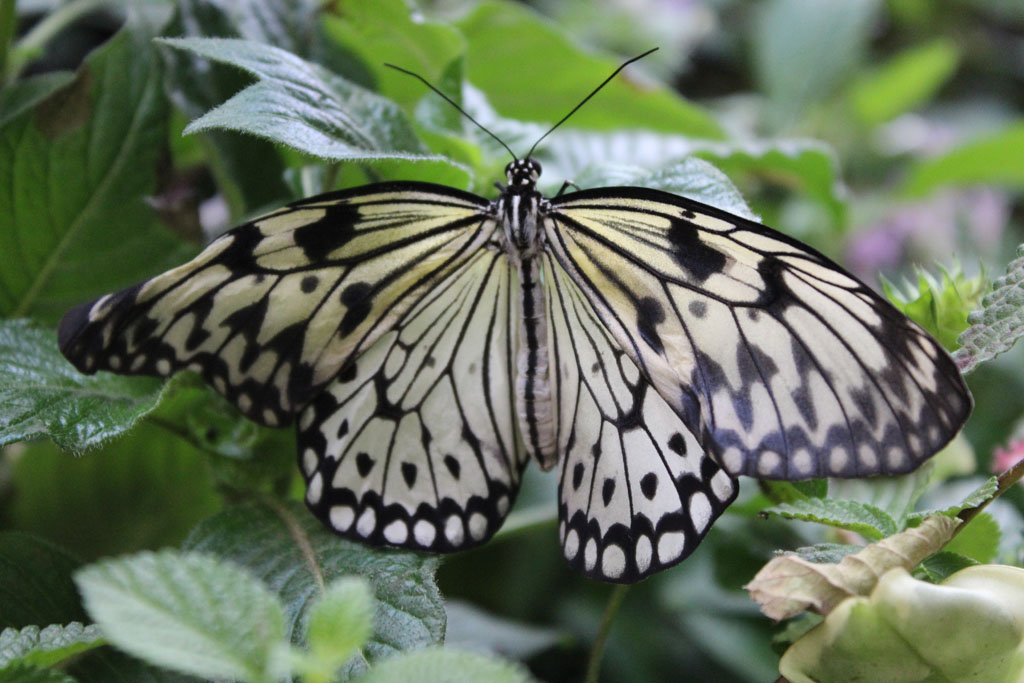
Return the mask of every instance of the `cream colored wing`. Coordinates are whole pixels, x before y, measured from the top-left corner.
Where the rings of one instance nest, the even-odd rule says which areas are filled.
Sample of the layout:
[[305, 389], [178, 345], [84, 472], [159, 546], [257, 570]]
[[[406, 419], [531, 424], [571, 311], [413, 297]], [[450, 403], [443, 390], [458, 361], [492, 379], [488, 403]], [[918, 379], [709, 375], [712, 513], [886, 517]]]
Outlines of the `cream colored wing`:
[[463, 267], [496, 230], [486, 200], [448, 187], [421, 183], [384, 183], [303, 200], [235, 228], [214, 241], [191, 262], [138, 285], [72, 309], [62, 319], [57, 337], [63, 354], [85, 373], [108, 370], [124, 374], [169, 375], [181, 369], [194, 370], [249, 417], [270, 426], [284, 424], [327, 385], [350, 360], [373, 344], [436, 283]]
[[715, 459], [730, 473], [781, 479], [908, 472], [943, 447], [959, 430], [971, 409], [971, 398], [956, 367], [940, 345], [873, 291], [815, 250], [762, 225], [671, 194], [636, 187], [579, 191], [554, 199], [543, 222], [549, 251], [593, 305], [596, 314], [624, 351]]

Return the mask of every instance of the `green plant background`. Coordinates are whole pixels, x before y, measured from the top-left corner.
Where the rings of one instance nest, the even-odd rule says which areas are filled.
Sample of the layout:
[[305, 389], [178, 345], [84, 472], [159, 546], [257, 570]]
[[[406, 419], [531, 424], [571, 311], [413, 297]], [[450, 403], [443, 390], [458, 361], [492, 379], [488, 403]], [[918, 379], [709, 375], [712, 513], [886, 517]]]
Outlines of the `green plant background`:
[[[928, 509], [955, 514], [993, 471], [993, 455], [1024, 438], [1024, 355], [1018, 346], [968, 376], [977, 407], [962, 436], [924, 472], [894, 481], [763, 487], [745, 480], [741, 497], [688, 561], [622, 593], [569, 572], [557, 548], [554, 476], [530, 468], [514, 511], [498, 536], [481, 549], [444, 558], [367, 550], [331, 537], [303, 510], [291, 431], [257, 428], [187, 374], [168, 381], [77, 374], [57, 353], [54, 326], [66, 308], [177, 265], [230, 225], [291, 200], [335, 188], [394, 178], [430, 180], [492, 196], [508, 154], [414, 80], [383, 67], [386, 61], [418, 72], [453, 97], [521, 154], [623, 60], [656, 45], [662, 48], [615, 80], [537, 149], [549, 192], [570, 178], [581, 186], [627, 184], [666, 188], [762, 221], [817, 247], [888, 293], [953, 351], [991, 277], [1002, 276], [987, 315], [1005, 348], [1021, 333], [1023, 301], [1013, 293], [1024, 265], [1008, 266], [1024, 236], [1020, 198], [1024, 182], [1024, 71], [1010, 56], [1024, 51], [1024, 10], [1002, 0], [797, 0], [437, 2], [280, 0], [23, 3], [0, 0], [0, 562], [0, 681], [166, 681], [218, 675], [246, 680], [376, 678], [399, 681], [411, 671], [448, 671], [458, 680], [506, 676], [507, 680], [762, 681], [777, 678], [780, 653], [811, 621], [774, 625], [740, 589], [778, 549], [875, 540], [916, 524]], [[1015, 486], [980, 516], [921, 575], [937, 580], [972, 562], [1021, 565], [1024, 497]], [[203, 585], [227, 603], [258, 605], [270, 631], [258, 633], [189, 595]], [[110, 628], [152, 618], [154, 608], [175, 628], [205, 633], [200, 644]], [[183, 668], [174, 647], [210, 650], [223, 668]], [[599, 675], [589, 668], [601, 629], [608, 629]], [[416, 659], [387, 658], [442, 641]], [[333, 584], [353, 573], [368, 578], [366, 585]], [[149, 599], [176, 586], [182, 600]], [[182, 553], [130, 555], [170, 547]], [[243, 566], [253, 585], [230, 572]]]

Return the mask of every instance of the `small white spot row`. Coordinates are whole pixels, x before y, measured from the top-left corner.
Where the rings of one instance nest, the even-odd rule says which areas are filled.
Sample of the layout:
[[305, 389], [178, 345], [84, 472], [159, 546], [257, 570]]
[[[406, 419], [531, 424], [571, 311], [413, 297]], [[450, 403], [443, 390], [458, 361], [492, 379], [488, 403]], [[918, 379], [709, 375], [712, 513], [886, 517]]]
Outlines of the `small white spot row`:
[[[625, 573], [627, 566], [627, 557], [626, 550], [618, 544], [610, 543], [601, 549], [595, 538], [589, 538], [583, 549], [583, 564], [586, 571], [593, 572], [600, 561], [600, 571], [606, 578], [617, 579]], [[686, 546], [686, 535], [682, 532], [666, 532], [657, 539], [657, 561], [662, 564], [671, 564], [681, 556]], [[654, 558], [654, 546], [649, 536], [641, 535], [637, 540], [633, 548], [634, 558], [637, 570], [642, 574], [648, 571]], [[568, 561], [573, 561], [580, 551], [580, 538], [576, 529], [570, 529], [564, 534], [563, 545], [563, 552]], [[691, 501], [691, 510], [705, 516], [704, 528], [710, 518], [710, 508], [707, 498], [704, 494], [695, 494]], [[706, 510], [701, 511], [701, 505], [706, 506]], [[702, 527], [695, 522], [695, 526]]]
[[[345, 505], [334, 505], [329, 512], [330, 524], [340, 532], [348, 532], [355, 522], [357, 534], [367, 538], [374, 533], [378, 525], [375, 509], [365, 508], [356, 520], [355, 508]], [[466, 524], [458, 515], [451, 515], [444, 521], [444, 536], [451, 545], [458, 546], [464, 544], [467, 527], [470, 535], [474, 540], [481, 540], [487, 532], [488, 524], [486, 516], [480, 513], [473, 513]], [[419, 546], [427, 548], [434, 545], [437, 535], [437, 528], [427, 520], [418, 520], [412, 528], [412, 538]], [[381, 531], [387, 542], [396, 545], [405, 545], [409, 539], [409, 530], [407, 521], [398, 519], [391, 522]], [[322, 491], [322, 485], [320, 474], [316, 473], [311, 480], [307, 492], [307, 499], [314, 504], [319, 501]]]

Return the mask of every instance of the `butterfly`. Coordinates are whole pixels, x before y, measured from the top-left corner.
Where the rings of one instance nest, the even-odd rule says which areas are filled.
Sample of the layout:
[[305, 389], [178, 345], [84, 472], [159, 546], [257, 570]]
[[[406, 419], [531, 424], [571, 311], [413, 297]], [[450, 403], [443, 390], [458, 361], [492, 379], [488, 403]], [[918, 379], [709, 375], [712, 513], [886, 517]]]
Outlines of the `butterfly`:
[[629, 584], [678, 563], [691, 553], [737, 494], [738, 475], [790, 480], [909, 472], [944, 446], [960, 430], [972, 401], [958, 370], [940, 345], [875, 292], [819, 252], [758, 223], [667, 192], [635, 187], [580, 189], [546, 198], [535, 187], [542, 168], [531, 152], [510, 162], [496, 200], [426, 182], [384, 182], [303, 199], [232, 229], [184, 265], [70, 310], [58, 325], [58, 346], [79, 371], [168, 376], [180, 370], [195, 371], [253, 421], [276, 427], [294, 423], [307, 505], [333, 532], [371, 544], [446, 553], [482, 544], [494, 534], [508, 514], [529, 459], [558, 472], [558, 535], [568, 564], [593, 579]]

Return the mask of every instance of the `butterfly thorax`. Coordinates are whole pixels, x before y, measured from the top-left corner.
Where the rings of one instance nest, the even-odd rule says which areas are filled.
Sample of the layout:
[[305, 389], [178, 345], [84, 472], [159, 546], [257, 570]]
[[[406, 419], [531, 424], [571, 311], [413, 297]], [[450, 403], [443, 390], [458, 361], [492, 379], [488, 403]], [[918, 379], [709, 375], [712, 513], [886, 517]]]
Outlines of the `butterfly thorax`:
[[502, 192], [496, 202], [496, 212], [502, 225], [509, 249], [509, 256], [513, 262], [534, 257], [539, 252], [543, 233], [538, 231], [538, 216], [546, 201], [536, 189], [536, 182], [541, 172], [541, 166], [537, 161], [528, 158], [514, 160], [506, 168], [507, 186], [502, 187]]

